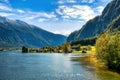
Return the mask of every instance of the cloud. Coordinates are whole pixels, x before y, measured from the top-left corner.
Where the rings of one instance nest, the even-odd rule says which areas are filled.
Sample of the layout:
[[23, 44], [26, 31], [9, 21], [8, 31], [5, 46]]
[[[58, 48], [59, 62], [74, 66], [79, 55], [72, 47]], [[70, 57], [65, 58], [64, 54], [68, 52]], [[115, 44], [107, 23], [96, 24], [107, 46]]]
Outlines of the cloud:
[[53, 33], [58, 34], [62, 34], [66, 36], [68, 36], [71, 32], [71, 30], [60, 30], [62, 31], [58, 30], [60, 31], [56, 30], [54, 31], [53, 32]]
[[95, 2], [95, 0], [81, 0], [82, 3], [91, 3]]
[[72, 3], [76, 4], [81, 3], [94, 3], [96, 1], [94, 0], [58, 0], [58, 4], [63, 4]]
[[50, 21], [54, 21], [58, 20], [57, 17], [54, 12], [49, 13], [43, 12], [39, 12], [27, 11], [28, 12], [24, 12], [26, 13], [21, 15], [25, 17], [24, 18], [26, 21], [27, 19], [32, 20], [37, 20], [39, 22]]
[[[47, 20], [53, 21], [51, 20], [55, 21], [58, 20], [58, 19], [55, 13], [53, 12], [47, 12], [49, 13], [45, 12], [38, 12], [27, 10], [26, 11], [21, 9], [15, 9], [10, 6], [9, 0], [0, 0], [0, 14], [1, 12], [0, 16], [5, 16], [5, 17], [9, 16], [10, 18], [17, 19], [27, 20], [28, 22], [28, 18], [30, 20], [36, 20], [40, 22], [45, 21], [49, 21]], [[27, 0], [22, 0], [25, 1]]]
[[72, 3], [76, 3], [78, 1], [76, 0], [67, 0], [67, 2]]
[[96, 16], [93, 9], [91, 7], [84, 5], [83, 6], [79, 5], [74, 5], [72, 6], [58, 6], [60, 7], [56, 10], [56, 14], [57, 13], [63, 18], [67, 18], [72, 19], [81, 20], [88, 21], [90, 19], [94, 18]]
[[57, 30], [55, 30], [54, 33], [57, 34], [61, 34], [61, 32]]
[[104, 7], [103, 6], [99, 6], [97, 7], [96, 7], [94, 11], [95, 11], [97, 15], [100, 15], [104, 9]]
[[[14, 9], [12, 8], [8, 5], [3, 5], [5, 4], [0, 5], [0, 11], [6, 13], [5, 15], [6, 17], [9, 11], [10, 13], [9, 17], [10, 16], [12, 17], [13, 15], [14, 19], [16, 15], [16, 18], [24, 18], [25, 20], [29, 19], [30, 20], [36, 20], [40, 22], [45, 21], [57, 21], [57, 20], [62, 18], [64, 21], [77, 20], [80, 22], [83, 21], [88, 21], [88, 20], [93, 18], [97, 15], [99, 15], [102, 11], [104, 7], [100, 6], [99, 5], [96, 9], [95, 7], [94, 9], [89, 6], [85, 5], [77, 5], [76, 3], [80, 1], [91, 3], [95, 1], [96, 0], [59, 0], [60, 3], [75, 3], [71, 5], [64, 4], [60, 5], [58, 5], [58, 9], [57, 7], [56, 11], [50, 12], [36, 12], [27, 10], [25, 11], [21, 9]], [[9, 0], [4, 0], [4, 2], [9, 2]]]
[[62, 4], [71, 3], [77, 3], [77, 0], [58, 0], [58, 4]]
[[70, 30], [65, 30], [61, 32], [61, 34], [64, 33], [64, 35], [68, 36], [72, 31]]
[[107, 1], [107, 3], [113, 0], [100, 0], [101, 2], [106, 3]]
[[9, 7], [5, 5], [1, 4], [0, 5], [0, 10], [5, 11], [12, 11], [12, 8]]
[[[58, 20], [54, 12], [48, 12], [50, 13], [42, 12], [36, 12], [28, 10], [25, 11], [21, 9], [15, 9], [4, 3], [0, 3], [0, 16], [9, 17], [15, 19], [19, 19], [27, 21], [29, 20], [27, 19], [31, 20], [35, 20], [35, 19], [40, 22], [45, 21], [50, 21], [48, 20], [53, 21], [51, 20], [55, 21]], [[7, 0], [6, 1], [7, 3]]]
[[14, 15], [15, 14], [11, 13], [0, 12], [0, 15], [6, 17]]
[[40, 22], [43, 22], [47, 20], [45, 18], [41, 18], [37, 20]]
[[17, 12], [23, 14], [21, 13], [25, 13], [26, 12], [20, 9], [17, 9]]
[[55, 13], [53, 12], [49, 13], [43, 12], [38, 12], [30, 11], [26, 11], [19, 9], [15, 9], [11, 11], [9, 11], [5, 12], [7, 11], [2, 11], [0, 12], [0, 16], [3, 16], [8, 17], [9, 16], [11, 18], [16, 19], [20, 19], [25, 21], [29, 21], [27, 20], [31, 21], [34, 20], [39, 22], [48, 21], [54, 21], [58, 20], [58, 19]]
[[66, 15], [61, 17], [64, 19], [69, 19], [71, 17]]
[[[48, 18], [55, 18], [57, 16], [53, 13], [55, 12], [49, 13], [44, 13], [46, 12], [42, 13], [42, 16]], [[40, 12], [40, 14], [41, 14], [41, 13]]]

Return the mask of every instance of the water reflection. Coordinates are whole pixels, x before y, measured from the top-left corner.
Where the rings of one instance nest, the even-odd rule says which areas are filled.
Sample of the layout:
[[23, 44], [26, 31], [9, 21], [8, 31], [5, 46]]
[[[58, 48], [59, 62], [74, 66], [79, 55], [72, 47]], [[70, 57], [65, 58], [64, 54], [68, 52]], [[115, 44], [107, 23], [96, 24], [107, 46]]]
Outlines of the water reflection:
[[[80, 56], [74, 57], [76, 56], [72, 57], [71, 56], [71, 61], [73, 61], [77, 62], [75, 61], [80, 62], [74, 65], [78, 65], [85, 69], [87, 72], [88, 70], [87, 74], [89, 78], [90, 76], [94, 79], [92, 80], [96, 80], [95, 78], [97, 78], [97, 80], [115, 80], [120, 80], [120, 74], [119, 74], [115, 72], [110, 71], [106, 68], [105, 67], [101, 67], [99, 63], [95, 62], [95, 59], [97, 59], [92, 57], [92, 59], [90, 58], [82, 58], [80, 53], [80, 55], [78, 54], [76, 54]], [[90, 75], [93, 74], [95, 75]]]
[[119, 80], [120, 78], [120, 76], [116, 73], [111, 72], [105, 69], [105, 70], [100, 69], [95, 67], [96, 66], [91, 63], [94, 61], [90, 61], [89, 59], [82, 59], [77, 57], [76, 59], [72, 59], [70, 56], [70, 54], [67, 55], [63, 54], [48, 54], [50, 53], [42, 54], [23, 54], [19, 52], [1, 52], [0, 55], [0, 80]]

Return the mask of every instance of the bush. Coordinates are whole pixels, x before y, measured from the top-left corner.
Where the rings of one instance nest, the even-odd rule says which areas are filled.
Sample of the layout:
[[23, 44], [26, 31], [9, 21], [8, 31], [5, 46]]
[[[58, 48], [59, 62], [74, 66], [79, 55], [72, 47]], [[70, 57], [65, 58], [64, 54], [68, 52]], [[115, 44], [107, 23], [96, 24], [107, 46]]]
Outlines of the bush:
[[62, 47], [62, 51], [65, 53], [69, 53], [71, 48], [71, 47], [69, 42], [67, 42], [63, 44]]
[[97, 39], [96, 44], [96, 48], [97, 58], [103, 61], [104, 63], [105, 61], [105, 63], [109, 69], [115, 70], [119, 72], [120, 72], [120, 34], [116, 33], [117, 34], [112, 35], [105, 33], [103, 34]]

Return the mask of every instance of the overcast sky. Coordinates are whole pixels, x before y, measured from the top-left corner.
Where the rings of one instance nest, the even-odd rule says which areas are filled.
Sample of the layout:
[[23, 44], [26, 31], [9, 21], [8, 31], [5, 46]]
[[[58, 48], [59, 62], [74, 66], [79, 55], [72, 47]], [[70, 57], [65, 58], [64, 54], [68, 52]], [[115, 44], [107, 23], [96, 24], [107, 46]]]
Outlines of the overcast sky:
[[88, 20], [93, 18], [98, 15], [100, 15], [104, 8], [111, 0], [0, 0], [0, 16], [3, 16], [14, 20], [18, 19], [26, 22], [30, 24], [32, 24], [40, 27], [41, 28], [51, 32], [59, 34], [68, 35], [75, 30], [77, 30], [81, 28]]

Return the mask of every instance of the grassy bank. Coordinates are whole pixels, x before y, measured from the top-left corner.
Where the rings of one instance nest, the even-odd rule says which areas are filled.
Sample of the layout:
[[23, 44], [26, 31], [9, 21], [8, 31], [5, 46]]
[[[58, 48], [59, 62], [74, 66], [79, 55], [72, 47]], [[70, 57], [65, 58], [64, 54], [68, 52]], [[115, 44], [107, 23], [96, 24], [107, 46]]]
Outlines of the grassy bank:
[[[98, 77], [100, 77], [101, 80], [119, 80], [120, 78], [120, 74], [117, 73], [109, 70], [108, 69], [103, 62], [97, 61], [99, 60], [95, 57], [97, 56], [88, 56], [90, 57], [79, 58], [80, 63], [81, 61], [82, 66], [86, 68], [86, 69], [92, 71], [90, 72], [95, 71], [95, 75], [96, 73]], [[89, 67], [88, 68], [88, 66], [89, 66]]]
[[90, 49], [87, 49], [86, 52], [88, 54], [95, 54], [96, 51], [95, 46], [80, 46], [80, 50], [79, 51], [73, 50], [73, 53], [82, 53], [83, 49], [86, 48], [90, 47]]

